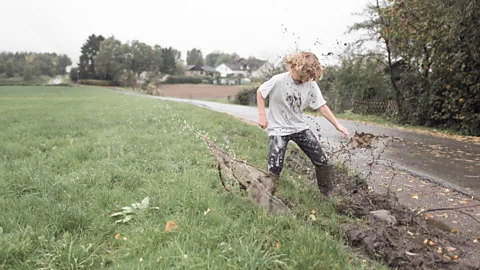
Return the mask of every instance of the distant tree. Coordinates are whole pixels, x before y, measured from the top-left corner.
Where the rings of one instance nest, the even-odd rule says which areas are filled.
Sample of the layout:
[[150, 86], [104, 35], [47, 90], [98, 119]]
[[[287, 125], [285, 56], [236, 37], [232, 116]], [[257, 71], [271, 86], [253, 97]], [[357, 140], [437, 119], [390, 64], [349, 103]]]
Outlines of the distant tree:
[[34, 56], [34, 63], [37, 75], [38, 74], [44, 75], [48, 76], [53, 77], [56, 73], [55, 63], [57, 58], [53, 56], [48, 54], [38, 54]]
[[187, 60], [187, 65], [194, 65], [203, 66], [205, 62], [203, 58], [203, 57], [202, 53], [200, 49], [193, 48], [192, 50], [188, 51], [187, 50], [187, 55], [186, 62]]
[[23, 75], [23, 80], [26, 81], [31, 81], [34, 77], [34, 68], [31, 64], [27, 64], [24, 66]]
[[[128, 56], [129, 52], [124, 48], [119, 40], [116, 40], [113, 36], [108, 38], [101, 42], [98, 54], [93, 58], [96, 64], [96, 69], [97, 77], [103, 79], [107, 80], [118, 81], [121, 74], [122, 70], [124, 70], [129, 61]], [[82, 79], [81, 75], [80, 79]]]
[[160, 45], [154, 45], [152, 49], [152, 61], [150, 71], [147, 75], [150, 82], [154, 84], [157, 89], [161, 82], [160, 80], [162, 63], [162, 49]]
[[160, 45], [154, 45], [152, 49], [152, 58], [151, 71], [154, 73], [160, 73], [160, 72], [162, 65], [162, 49]]
[[240, 56], [238, 54], [234, 53], [231, 54], [223, 53], [222, 54], [218, 56], [215, 63], [215, 67], [220, 65], [224, 63], [227, 64], [232, 64], [236, 63], [239, 58], [240, 60]]
[[265, 60], [257, 59], [256, 57], [250, 56], [246, 61], [251, 70], [255, 70], [259, 68], [266, 62]]
[[183, 76], [185, 75], [185, 68], [183, 64], [177, 62], [176, 65], [176, 69], [174, 74], [176, 75]]
[[0, 74], [4, 74], [5, 77], [12, 77], [17, 76], [22, 77], [26, 81], [30, 81], [34, 79], [38, 76], [48, 76], [52, 77], [56, 74], [65, 74], [65, 67], [71, 64], [71, 60], [65, 55], [59, 55], [55, 53], [44, 53], [22, 52], [17, 52], [13, 53], [9, 52], [0, 53]]
[[164, 74], [168, 74], [173, 75], [176, 73], [177, 65], [181, 57], [181, 56], [180, 52], [176, 50], [171, 47], [167, 48], [163, 48], [162, 51], [162, 61], [161, 72]]
[[154, 64], [154, 52], [150, 45], [137, 41], [133, 41], [130, 46], [132, 55], [132, 64], [131, 68], [134, 73], [138, 76], [142, 73], [146, 71], [152, 71]]
[[11, 60], [7, 62], [5, 66], [5, 73], [7, 78], [9, 78], [14, 77], [15, 73], [14, 69], [14, 64], [12, 60]]
[[67, 67], [73, 64], [70, 58], [66, 55], [58, 55], [56, 59], [56, 74], [58, 75], [62, 75], [66, 74], [66, 67]]
[[102, 35], [98, 36], [94, 35], [89, 36], [87, 40], [81, 48], [81, 53], [79, 67], [79, 79], [97, 79], [95, 68], [95, 62], [94, 58], [98, 53], [100, 49], [100, 43], [106, 39]]
[[71, 68], [70, 72], [69, 76], [70, 74], [70, 80], [73, 82], [77, 82], [78, 80], [78, 74], [79, 76], [78, 68]]
[[205, 58], [205, 63], [207, 66], [216, 67], [216, 64], [218, 57], [223, 53], [219, 51], [214, 51], [214, 52], [207, 54]]

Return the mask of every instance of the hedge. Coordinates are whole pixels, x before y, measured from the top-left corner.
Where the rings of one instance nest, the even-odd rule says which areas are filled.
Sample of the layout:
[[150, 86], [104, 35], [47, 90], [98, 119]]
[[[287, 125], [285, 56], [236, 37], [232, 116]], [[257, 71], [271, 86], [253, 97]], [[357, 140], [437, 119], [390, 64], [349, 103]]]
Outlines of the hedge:
[[[255, 100], [256, 102], [256, 95], [258, 88], [260, 84], [257, 84], [259, 83], [247, 86], [237, 93], [234, 100], [236, 104], [245, 105], [256, 105]], [[268, 107], [269, 103], [269, 98], [268, 96], [265, 100], [265, 106]]]
[[98, 80], [86, 79], [84, 80], [78, 80], [78, 83], [84, 85], [104, 86], [119, 86], [119, 84], [118, 83], [114, 81], [104, 80]]
[[200, 77], [186, 76], [168, 76], [164, 83], [167, 84], [201, 84], [202, 82], [205, 78]]
[[59, 84], [48, 84], [47, 86], [62, 87], [72, 87], [74, 86], [70, 83], [61, 83]]

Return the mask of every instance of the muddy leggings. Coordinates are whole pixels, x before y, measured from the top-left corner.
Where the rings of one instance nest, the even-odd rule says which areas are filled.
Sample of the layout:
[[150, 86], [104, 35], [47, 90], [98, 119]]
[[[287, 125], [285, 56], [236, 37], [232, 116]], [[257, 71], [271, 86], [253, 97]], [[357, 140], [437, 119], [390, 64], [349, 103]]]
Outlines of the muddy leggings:
[[330, 165], [330, 164], [322, 149], [319, 141], [310, 129], [308, 129], [303, 131], [289, 135], [285, 136], [270, 136], [270, 148], [268, 158], [268, 171], [269, 171], [279, 176], [282, 170], [284, 159], [288, 143], [291, 140], [295, 142], [309, 158], [315, 166]]

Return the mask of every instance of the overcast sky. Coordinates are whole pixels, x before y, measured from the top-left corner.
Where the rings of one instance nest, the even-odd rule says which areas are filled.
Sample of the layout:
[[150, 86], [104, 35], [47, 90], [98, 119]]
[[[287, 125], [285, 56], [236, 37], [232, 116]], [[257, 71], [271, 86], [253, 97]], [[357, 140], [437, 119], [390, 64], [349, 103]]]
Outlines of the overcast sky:
[[96, 33], [108, 37], [112, 35], [123, 42], [136, 39], [151, 45], [159, 44], [163, 47], [171, 46], [182, 51], [182, 58], [186, 57], [187, 50], [195, 47], [201, 49], [204, 56], [215, 49], [230, 53], [235, 52], [244, 57], [253, 56], [271, 61], [282, 56], [298, 47], [303, 50], [311, 50], [317, 54], [326, 65], [330, 61], [321, 55], [330, 52], [339, 52], [345, 42], [351, 41], [352, 37], [343, 35], [348, 27], [361, 18], [351, 13], [361, 12], [370, 0], [241, 0], [237, 1], [211, 0], [196, 1], [190, 0], [115, 0], [80, 0], [76, 1], [62, 0], [24, 0], [2, 1], [0, 21], [0, 51], [20, 51], [53, 52], [67, 54], [76, 65], [80, 52], [80, 48], [90, 34]]

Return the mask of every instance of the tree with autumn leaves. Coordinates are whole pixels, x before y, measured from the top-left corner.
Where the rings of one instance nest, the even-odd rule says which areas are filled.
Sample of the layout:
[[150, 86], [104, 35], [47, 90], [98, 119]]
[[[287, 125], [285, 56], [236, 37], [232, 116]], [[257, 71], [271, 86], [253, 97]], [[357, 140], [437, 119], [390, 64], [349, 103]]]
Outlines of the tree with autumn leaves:
[[[453, 129], [469, 135], [480, 135], [480, 45], [480, 6], [478, 1], [464, 0], [447, 0], [443, 1], [425, 0], [402, 0], [378, 1], [368, 7], [368, 19], [353, 26], [351, 30], [365, 30], [368, 36], [358, 43], [363, 44], [367, 41], [374, 41], [380, 43], [385, 59], [386, 69], [389, 73], [391, 85], [398, 108], [398, 119], [405, 123]], [[393, 67], [400, 63], [402, 71], [400, 77], [395, 76]]]

